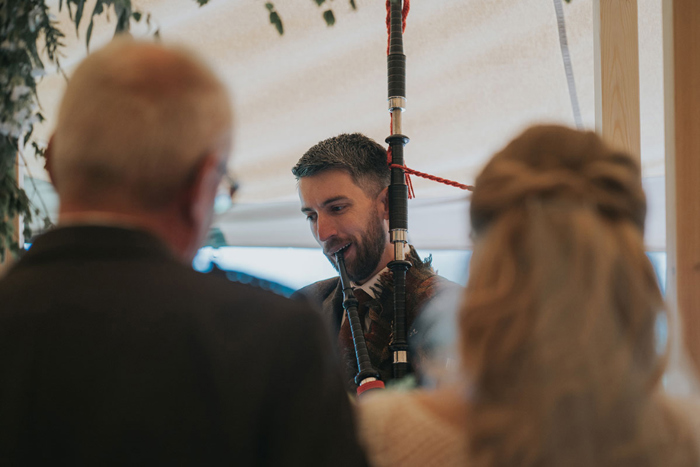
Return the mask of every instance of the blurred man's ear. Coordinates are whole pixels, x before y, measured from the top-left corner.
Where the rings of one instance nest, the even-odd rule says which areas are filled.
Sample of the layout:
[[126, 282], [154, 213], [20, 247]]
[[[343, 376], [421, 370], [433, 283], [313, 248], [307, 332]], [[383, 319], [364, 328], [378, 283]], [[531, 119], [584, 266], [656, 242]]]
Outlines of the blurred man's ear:
[[205, 156], [197, 166], [195, 167], [192, 180], [184, 189], [180, 198], [180, 208], [183, 219], [188, 225], [197, 228], [203, 224], [210, 222], [214, 201], [221, 176], [220, 166], [221, 162], [217, 156], [213, 153]]
[[389, 210], [388, 191], [388, 187], [385, 187], [380, 193], [378, 197], [378, 199], [382, 205], [383, 209], [383, 219], [385, 220], [389, 220]]

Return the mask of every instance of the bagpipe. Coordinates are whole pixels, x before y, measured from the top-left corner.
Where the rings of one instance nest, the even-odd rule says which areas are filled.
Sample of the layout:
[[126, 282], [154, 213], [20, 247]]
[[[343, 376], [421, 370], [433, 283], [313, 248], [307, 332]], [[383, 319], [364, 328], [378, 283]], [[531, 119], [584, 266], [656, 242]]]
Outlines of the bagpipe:
[[[391, 134], [386, 140], [389, 146], [391, 173], [391, 182], [388, 190], [390, 221], [390, 239], [394, 246], [395, 258], [388, 265], [393, 274], [394, 288], [394, 315], [390, 348], [393, 354], [392, 378], [398, 379], [406, 375], [409, 369], [407, 356], [408, 352], [405, 295], [406, 274], [411, 265], [405, 256], [405, 246], [407, 242], [408, 188], [404, 171], [403, 150], [409, 139], [403, 134], [401, 129], [402, 113], [406, 105], [406, 58], [403, 52], [403, 30], [409, 6], [408, 0], [387, 0], [387, 26], [389, 34], [389, 42], [387, 63], [388, 67], [388, 94], [389, 110], [392, 116]], [[357, 361], [358, 373], [355, 378], [358, 396], [370, 389], [384, 388], [379, 372], [372, 367], [358, 312], [358, 302], [355, 296], [346, 270], [343, 251], [338, 251], [335, 256], [340, 276], [343, 293], [343, 305], [349, 322]]]
[[[412, 265], [406, 258], [406, 248], [408, 240], [408, 199], [413, 196], [409, 174], [425, 178], [465, 190], [472, 190], [473, 187], [411, 169], [405, 166], [404, 157], [404, 147], [410, 140], [402, 131], [402, 115], [406, 108], [406, 58], [403, 45], [403, 34], [406, 27], [406, 19], [410, 9], [410, 0], [386, 0], [388, 41], [387, 52], [388, 107], [391, 117], [391, 134], [384, 140], [388, 143], [387, 162], [391, 171], [391, 177], [388, 189], [389, 211], [389, 228], [390, 240], [394, 247], [394, 260], [388, 263], [393, 279], [393, 310], [392, 337], [389, 347], [393, 355], [392, 370], [392, 379], [400, 379], [407, 375], [410, 370], [408, 359], [406, 292], [406, 276]], [[343, 304], [350, 324], [358, 367], [358, 373], [355, 379], [358, 395], [369, 389], [384, 388], [379, 372], [372, 367], [357, 310], [358, 304], [346, 273], [342, 250], [336, 256], [342, 284], [344, 299]]]
[[406, 275], [412, 264], [405, 258], [405, 248], [408, 236], [408, 200], [409, 194], [404, 163], [404, 147], [410, 139], [402, 133], [402, 115], [406, 107], [406, 59], [403, 46], [403, 34], [410, 5], [408, 0], [387, 0], [389, 42], [387, 59], [388, 93], [389, 111], [391, 115], [391, 135], [385, 140], [389, 145], [391, 180], [388, 190], [389, 208], [389, 228], [390, 240], [394, 247], [394, 260], [387, 265], [392, 272], [394, 288], [394, 317], [392, 325], [392, 339], [389, 347], [393, 355], [392, 375], [394, 379], [400, 379], [409, 372], [408, 356], [406, 299], [405, 295]]

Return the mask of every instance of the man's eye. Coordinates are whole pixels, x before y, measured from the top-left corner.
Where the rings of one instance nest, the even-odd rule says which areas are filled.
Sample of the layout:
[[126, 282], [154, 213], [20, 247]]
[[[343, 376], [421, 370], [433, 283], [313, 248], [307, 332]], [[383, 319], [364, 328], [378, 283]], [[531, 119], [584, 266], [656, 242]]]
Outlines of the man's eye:
[[306, 219], [308, 221], [314, 221], [316, 217], [316, 215], [314, 214], [307, 214]]
[[333, 206], [329, 209], [333, 212], [341, 212], [346, 206], [341, 205], [339, 206]]

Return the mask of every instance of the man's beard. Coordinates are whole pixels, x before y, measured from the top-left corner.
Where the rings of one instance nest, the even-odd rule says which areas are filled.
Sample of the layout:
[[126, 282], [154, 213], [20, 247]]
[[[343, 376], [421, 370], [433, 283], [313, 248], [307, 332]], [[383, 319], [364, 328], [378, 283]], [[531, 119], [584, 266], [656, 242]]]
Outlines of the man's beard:
[[[352, 243], [355, 247], [355, 257], [350, 261], [346, 261], [346, 267], [349, 279], [356, 283], [370, 278], [370, 274], [374, 272], [382, 258], [386, 244], [386, 234], [384, 224], [379, 216], [371, 216], [367, 229], [359, 238], [352, 239]], [[333, 257], [327, 257], [337, 272], [338, 267]]]

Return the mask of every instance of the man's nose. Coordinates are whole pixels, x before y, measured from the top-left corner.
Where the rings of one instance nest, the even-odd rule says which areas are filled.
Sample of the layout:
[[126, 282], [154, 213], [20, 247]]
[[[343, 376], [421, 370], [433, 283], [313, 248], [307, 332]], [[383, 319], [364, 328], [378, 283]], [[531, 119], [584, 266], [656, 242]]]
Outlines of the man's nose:
[[332, 237], [337, 235], [337, 231], [335, 223], [332, 219], [330, 219], [325, 216], [319, 216], [317, 220], [316, 227], [316, 237], [318, 242], [323, 243]]

